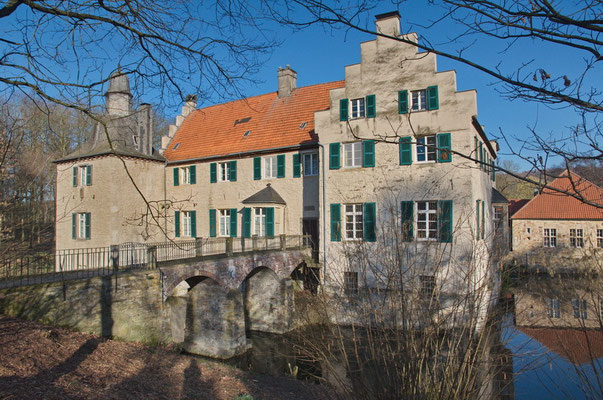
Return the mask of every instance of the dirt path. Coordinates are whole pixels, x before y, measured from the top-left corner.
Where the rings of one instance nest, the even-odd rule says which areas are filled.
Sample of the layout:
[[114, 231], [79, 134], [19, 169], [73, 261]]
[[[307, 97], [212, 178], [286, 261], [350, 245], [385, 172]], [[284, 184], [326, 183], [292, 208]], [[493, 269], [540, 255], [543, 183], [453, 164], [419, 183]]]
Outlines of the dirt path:
[[149, 348], [138, 344], [107, 340], [95, 336], [0, 316], [0, 399], [209, 399], [231, 400], [241, 393], [250, 394], [256, 399], [319, 399], [321, 387], [290, 379], [251, 374], [217, 362], [207, 361], [179, 354], [171, 350]]

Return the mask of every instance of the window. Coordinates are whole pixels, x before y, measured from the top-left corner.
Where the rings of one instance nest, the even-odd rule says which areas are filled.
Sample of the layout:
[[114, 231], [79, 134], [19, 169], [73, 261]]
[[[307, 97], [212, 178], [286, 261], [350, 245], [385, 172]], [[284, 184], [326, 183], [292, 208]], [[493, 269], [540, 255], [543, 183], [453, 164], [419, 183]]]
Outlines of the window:
[[90, 186], [92, 183], [92, 165], [84, 165], [77, 167], [73, 167], [73, 187], [82, 186]]
[[576, 248], [582, 248], [584, 245], [583, 233], [583, 229], [570, 229], [570, 246]]
[[219, 169], [219, 173], [218, 180], [222, 182], [229, 181], [229, 163], [225, 162], [220, 162], [222, 163], [218, 163]]
[[90, 224], [90, 212], [82, 212], [78, 213], [72, 213], [72, 239], [90, 239], [90, 231], [91, 233]]
[[182, 184], [189, 184], [191, 183], [190, 176], [190, 168], [186, 167], [184, 168], [180, 168], [180, 180]]
[[426, 110], [427, 108], [427, 92], [426, 88], [421, 90], [411, 91], [411, 110], [413, 111], [417, 111]]
[[544, 231], [544, 247], [548, 247], [553, 248], [551, 247], [556, 247], [556, 241], [557, 237], [555, 228], [545, 228]]
[[555, 298], [547, 298], [546, 300], [547, 310], [547, 314], [549, 318], [560, 318], [560, 310], [559, 299]]
[[349, 240], [363, 239], [363, 204], [346, 204], [345, 207], [345, 238]]
[[191, 212], [189, 211], [183, 211], [182, 214], [182, 219], [183, 229], [182, 233], [184, 237], [191, 237], [192, 235], [192, 231], [191, 226], [192, 228], [192, 223]]
[[357, 294], [358, 292], [358, 273], [356, 272], [344, 272], [344, 290], [346, 294]]
[[531, 228], [527, 227], [529, 228], [526, 228], [526, 232], [527, 234], [531, 234]]
[[351, 143], [343, 143], [344, 163], [344, 167], [358, 167], [362, 166], [362, 142], [355, 142]]
[[270, 156], [268, 157], [264, 157], [264, 178], [276, 178], [277, 176], [277, 156]]
[[230, 228], [231, 222], [230, 224], [231, 219], [230, 210], [228, 209], [223, 209], [219, 210], [219, 235], [225, 237], [231, 236], [230, 235]]
[[436, 136], [435, 135], [431, 136], [428, 136], [417, 138], [416, 151], [416, 156], [417, 162], [426, 162], [431, 161], [435, 162], [437, 158], [437, 151]]
[[438, 235], [437, 201], [422, 201], [417, 203], [417, 238], [420, 240], [436, 240]]
[[597, 247], [599, 248], [603, 248], [603, 229], [597, 229]]
[[502, 226], [503, 218], [503, 207], [501, 206], [494, 206], [494, 220], [496, 228], [500, 228]]
[[318, 157], [318, 153], [306, 153], [302, 155], [303, 168], [303, 172], [304, 176], [313, 176], [318, 175], [319, 161]]
[[[178, 167], [174, 168], [173, 173], [173, 182], [174, 186], [178, 186], [181, 184], [196, 184], [196, 165], [192, 165], [187, 167]], [[211, 163], [210, 168], [212, 165], [211, 172], [215, 178], [215, 163]]]
[[579, 319], [587, 319], [587, 305], [586, 300], [578, 299], [572, 299], [572, 302], [574, 318]]
[[359, 98], [357, 99], [353, 99], [349, 102], [351, 102], [351, 118], [361, 118], [365, 117], [365, 99], [363, 98]]
[[259, 236], [266, 236], [266, 208], [254, 208], [254, 235]]
[[435, 294], [436, 284], [435, 277], [431, 275], [423, 276], [419, 276], [420, 284], [420, 294], [422, 298], [426, 300], [430, 300]]

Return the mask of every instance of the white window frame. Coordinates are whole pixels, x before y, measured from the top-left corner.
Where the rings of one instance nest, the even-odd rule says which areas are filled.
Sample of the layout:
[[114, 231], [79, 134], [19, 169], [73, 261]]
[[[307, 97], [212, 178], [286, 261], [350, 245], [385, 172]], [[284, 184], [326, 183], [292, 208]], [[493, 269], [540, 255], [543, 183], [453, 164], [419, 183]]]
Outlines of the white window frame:
[[363, 240], [364, 227], [363, 216], [363, 203], [355, 203], [353, 204], [344, 204], [344, 215], [345, 219], [344, 224], [344, 236], [345, 240]]
[[82, 165], [78, 167], [79, 173], [79, 185], [77, 186], [88, 186], [87, 172], [89, 165]]
[[230, 169], [229, 162], [221, 162], [219, 163], [218, 164], [218, 181], [221, 182], [225, 182], [229, 181], [229, 177]]
[[278, 164], [277, 155], [272, 155], [274, 156], [269, 156], [263, 157], [264, 167], [264, 173], [263, 178], [269, 179], [276, 178], [277, 178], [278, 170]]
[[190, 167], [181, 167], [179, 168], [180, 176], [180, 183], [183, 184], [190, 184]]
[[231, 216], [230, 209], [220, 209], [218, 210], [219, 222], [219, 232], [218, 232], [220, 237], [230, 237], [230, 226]]
[[253, 209], [253, 222], [254, 220], [253, 235], [255, 236], [262, 237], [266, 236], [266, 208], [260, 207]]
[[347, 294], [357, 294], [358, 292], [359, 285], [358, 284], [358, 272], [352, 271], [345, 271], [344, 274], [344, 280], [343, 284], [344, 288], [344, 292]]
[[191, 237], [192, 235], [192, 216], [191, 211], [182, 211], [181, 215], [182, 221], [182, 236], [185, 237]]
[[317, 176], [319, 168], [319, 156], [317, 152], [310, 153], [301, 153], [302, 159], [302, 167], [304, 176]]
[[86, 235], [86, 231], [85, 227], [86, 223], [86, 213], [84, 212], [79, 212], [81, 213], [77, 213], [77, 239], [89, 239]]
[[422, 111], [427, 110], [427, 89], [422, 89], [411, 91], [410, 99], [411, 101], [411, 108], [410, 106], [411, 111]]
[[553, 248], [557, 247], [557, 229], [555, 228], [544, 228], [543, 231], [543, 247], [548, 248]]
[[[423, 136], [416, 139], [415, 150], [415, 159], [417, 163], [432, 163], [437, 162], [437, 139], [436, 135], [430, 135], [426, 136]], [[419, 160], [419, 150], [424, 148], [424, 152], [425, 160]]]
[[350, 99], [350, 115], [351, 119], [353, 119], [364, 118], [366, 114], [365, 99], [366, 98], [358, 98], [354, 99]]
[[570, 231], [569, 237], [570, 241], [570, 247], [577, 248], [583, 248], [584, 246], [584, 236], [583, 229], [581, 228], [571, 228]]
[[351, 168], [362, 167], [362, 158], [363, 154], [362, 143], [360, 140], [355, 142], [343, 143], [343, 148], [344, 168]]
[[560, 318], [561, 314], [560, 304], [558, 298], [546, 298], [546, 300], [547, 314], [549, 318]]
[[603, 229], [598, 229], [596, 230], [597, 238], [597, 247], [599, 248], [603, 248]]
[[[438, 240], [439, 225], [438, 214], [438, 201], [417, 201], [415, 206], [416, 210], [415, 215], [416, 215], [415, 222], [415, 229], [417, 240], [424, 241], [434, 241]], [[422, 205], [426, 206], [424, 210], [420, 210]], [[433, 226], [429, 224], [435, 224], [435, 229], [432, 229]], [[424, 220], [420, 217], [424, 215]], [[424, 227], [421, 225], [425, 223]]]

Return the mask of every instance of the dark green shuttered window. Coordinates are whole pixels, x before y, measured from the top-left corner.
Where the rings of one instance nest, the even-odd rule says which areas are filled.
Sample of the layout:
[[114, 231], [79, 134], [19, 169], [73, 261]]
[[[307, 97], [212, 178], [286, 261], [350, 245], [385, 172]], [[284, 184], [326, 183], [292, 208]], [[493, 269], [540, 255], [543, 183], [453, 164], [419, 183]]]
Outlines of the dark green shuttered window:
[[179, 168], [177, 167], [175, 168], [173, 168], [173, 185], [175, 186], [179, 186]]
[[209, 212], [209, 236], [212, 237], [216, 237], [216, 210], [214, 209], [210, 209]]
[[363, 167], [374, 167], [375, 165], [375, 141], [373, 140], [364, 140], [362, 145], [363, 147]]
[[77, 237], [77, 215], [76, 213], [72, 213], [72, 239], [76, 239]]
[[364, 230], [363, 235], [365, 241], [370, 242], [376, 242], [376, 203], [363, 203], [363, 226]]
[[347, 121], [348, 119], [348, 108], [349, 102], [347, 98], [345, 99], [341, 99], [340, 102], [340, 121]]
[[452, 162], [452, 153], [448, 150], [451, 150], [451, 137], [450, 133], [441, 133], [437, 135], [438, 157], [438, 162]]
[[86, 184], [87, 186], [91, 186], [92, 184], [92, 165], [87, 165], [86, 168]]
[[176, 238], [180, 237], [180, 211], [175, 211], [174, 218], [174, 234]]
[[270, 237], [274, 237], [275, 232], [274, 229], [274, 207], [267, 207], [266, 210], [266, 236]]
[[191, 225], [191, 236], [192, 238], [196, 238], [197, 237], [196, 224], [196, 211], [190, 211]]
[[408, 113], [408, 91], [406, 90], [402, 90], [398, 92], [398, 113], [400, 114], [404, 114]]
[[413, 217], [414, 205], [413, 201], [401, 201], [401, 218], [402, 240], [405, 241], [412, 241], [413, 237], [413, 229], [414, 221]]
[[230, 237], [237, 237], [237, 210], [236, 208], [232, 208], [231, 210], [230, 208]]
[[476, 238], [479, 239], [481, 235], [480, 232], [480, 204], [481, 200], [476, 200]]
[[236, 182], [237, 180], [237, 161], [235, 160], [233, 161], [228, 162], [228, 180], [232, 182]]
[[399, 151], [400, 165], [412, 165], [412, 137], [401, 137], [399, 145]]
[[281, 155], [277, 155], [277, 178], [284, 178], [285, 176], [285, 155], [283, 154], [279, 154]]
[[339, 169], [340, 167], [340, 143], [330, 143], [329, 148], [329, 169]]
[[243, 224], [242, 229], [242, 237], [247, 238], [251, 237], [251, 208], [246, 207], [242, 209], [243, 222], [241, 223]]
[[193, 165], [189, 167], [189, 174], [190, 184], [196, 184], [196, 167], [197, 166]]
[[216, 183], [217, 181], [217, 163], [210, 163], [210, 183]]
[[439, 217], [438, 215], [439, 225], [439, 242], [452, 243], [453, 227], [453, 204], [452, 200], [441, 200], [438, 205], [438, 209]]
[[260, 180], [261, 178], [261, 157], [254, 157], [253, 162], [254, 180]]
[[300, 162], [301, 157], [300, 154], [293, 154], [293, 177], [296, 178], [300, 177], [301, 175], [301, 160]]
[[331, 221], [330, 225], [331, 235], [331, 241], [341, 241], [341, 204], [330, 204], [330, 211]]
[[366, 96], [366, 117], [369, 118], [375, 118], [376, 114], [376, 99], [375, 95], [370, 95]]
[[431, 86], [427, 88], [427, 100], [428, 110], [435, 110], [439, 109], [438, 88], [437, 86]]
[[90, 239], [91, 235], [91, 214], [92, 213], [88, 212], [86, 213], [85, 214], [85, 239]]
[[484, 239], [485, 237], [485, 202], [484, 200], [481, 204], [481, 239]]
[[77, 177], [78, 167], [73, 167], [73, 187], [76, 187], [77, 185]]

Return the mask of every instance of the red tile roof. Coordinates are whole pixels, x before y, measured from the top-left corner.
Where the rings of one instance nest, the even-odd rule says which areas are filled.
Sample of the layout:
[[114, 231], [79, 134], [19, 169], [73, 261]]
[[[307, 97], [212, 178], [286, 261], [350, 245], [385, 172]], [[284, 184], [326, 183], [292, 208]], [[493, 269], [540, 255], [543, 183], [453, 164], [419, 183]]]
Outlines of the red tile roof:
[[578, 329], [531, 328], [529, 327], [517, 327], [520, 331], [536, 340], [555, 353], [575, 364], [580, 365], [597, 359], [603, 357], [603, 334], [602, 330]]
[[[294, 89], [289, 97], [278, 98], [277, 92], [270, 93], [196, 110], [185, 119], [167, 148], [164, 155], [170, 162], [211, 157], [217, 157], [240, 153], [257, 151], [283, 147], [317, 143], [318, 137], [314, 130], [314, 112], [330, 108], [330, 90], [344, 86], [344, 81], [336, 81]], [[251, 131], [248, 135], [244, 136], [245, 131]], [[300, 128], [303, 123], [307, 124]]]
[[[587, 204], [576, 198], [566, 194], [547, 188], [531, 200], [516, 213], [511, 219], [564, 219], [587, 220], [603, 220], [603, 208]], [[595, 203], [603, 206], [603, 189], [600, 187], [574, 173], [571, 173], [571, 179], [565, 174], [555, 179], [549, 186], [556, 189], [580, 195], [589, 202]]]

